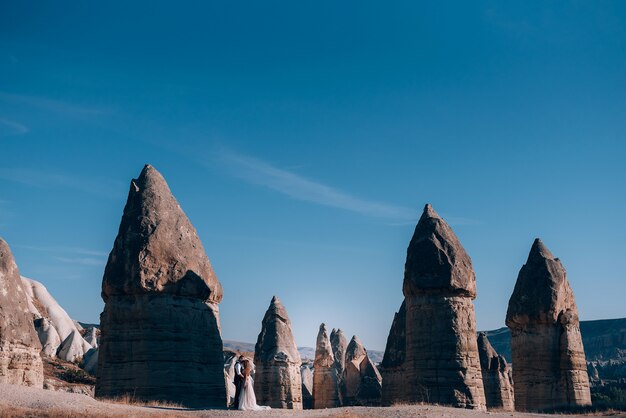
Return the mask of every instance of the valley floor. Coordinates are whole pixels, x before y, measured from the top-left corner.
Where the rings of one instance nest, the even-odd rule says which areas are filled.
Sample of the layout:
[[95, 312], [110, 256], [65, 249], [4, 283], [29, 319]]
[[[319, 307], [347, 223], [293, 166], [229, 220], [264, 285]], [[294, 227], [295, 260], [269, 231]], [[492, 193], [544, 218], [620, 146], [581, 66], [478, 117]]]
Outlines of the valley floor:
[[[293, 416], [309, 418], [370, 418], [379, 417], [383, 418], [436, 417], [440, 418], [467, 417], [517, 417], [521, 418], [540, 417], [548, 417], [552, 415], [531, 414], [503, 412], [484, 412], [426, 405], [401, 406], [381, 408], [356, 407], [303, 411], [275, 410], [256, 412], [250, 412], [219, 410], [193, 410], [163, 406], [138, 406], [98, 401], [86, 395], [0, 384], [0, 418], [17, 417], [66, 417], [70, 418], [87, 417], [99, 418], [110, 417], [173, 417], [177, 418], [194, 417], [282, 417]], [[624, 416], [608, 413], [604, 416]], [[567, 415], [558, 415], [558, 417], [567, 417]]]

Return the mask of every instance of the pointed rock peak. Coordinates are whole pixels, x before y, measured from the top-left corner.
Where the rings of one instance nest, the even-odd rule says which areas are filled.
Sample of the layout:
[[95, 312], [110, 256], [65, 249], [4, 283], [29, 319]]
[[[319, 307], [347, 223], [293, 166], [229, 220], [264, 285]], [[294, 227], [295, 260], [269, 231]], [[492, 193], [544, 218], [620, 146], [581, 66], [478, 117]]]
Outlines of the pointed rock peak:
[[277, 309], [284, 309], [284, 308], [281, 301], [277, 296], [273, 296], [272, 301], [271, 299], [270, 307], [273, 307]]
[[132, 183], [135, 187], [135, 191], [138, 192], [148, 189], [153, 188], [166, 188], [169, 192], [169, 187], [166, 182], [164, 178], [158, 170], [149, 164], [146, 164], [137, 179], [133, 179]]
[[273, 318], [278, 317], [284, 322], [291, 326], [286, 309], [277, 296], [273, 296], [267, 311], [263, 320], [264, 323]]
[[291, 328], [291, 323], [288, 316], [287, 311], [278, 298], [274, 296], [266, 312], [262, 322], [262, 328], [257, 340], [255, 347], [255, 360], [265, 362], [272, 362], [278, 353], [287, 354], [287, 361], [297, 363], [301, 360]]
[[424, 211], [416, 227], [407, 252], [403, 290], [405, 296], [410, 296], [427, 293], [435, 293], [467, 296], [472, 298], [476, 297], [476, 290], [475, 275], [470, 258], [453, 231], [449, 226], [436, 212], [429, 204], [425, 206]]
[[559, 259], [550, 252], [540, 239], [536, 239], [533, 244], [526, 263], [522, 267], [518, 275], [514, 290], [510, 298], [506, 319], [506, 324], [511, 328], [525, 327], [530, 322], [549, 324], [554, 324], [562, 312], [568, 311], [577, 317], [577, 311], [573, 293], [567, 278], [566, 270]]
[[436, 212], [431, 204], [426, 204], [423, 211], [420, 221], [423, 219], [428, 218], [441, 219], [441, 218], [437, 212]]
[[346, 352], [346, 361], [351, 361], [357, 359], [367, 354], [367, 353], [362, 343], [358, 337], [355, 334], [348, 345]]
[[222, 288], [211, 266], [197, 233], [170, 190], [165, 180], [158, 171], [150, 165], [146, 165], [138, 178], [131, 181], [131, 185], [117, 236], [106, 266], [102, 286], [102, 295], [106, 302], [109, 296], [151, 293], [165, 293], [192, 298], [219, 304], [222, 298]]
[[499, 356], [491, 344], [485, 332], [480, 332], [477, 339], [479, 353], [481, 357], [490, 358]]
[[322, 367], [329, 367], [333, 365], [334, 361], [334, 357], [331, 344], [326, 326], [323, 322], [320, 326], [317, 338], [316, 344], [316, 348], [314, 365]]
[[529, 254], [528, 261], [526, 262], [530, 263], [547, 259], [556, 259], [551, 252], [539, 238], [536, 238], [534, 241]]

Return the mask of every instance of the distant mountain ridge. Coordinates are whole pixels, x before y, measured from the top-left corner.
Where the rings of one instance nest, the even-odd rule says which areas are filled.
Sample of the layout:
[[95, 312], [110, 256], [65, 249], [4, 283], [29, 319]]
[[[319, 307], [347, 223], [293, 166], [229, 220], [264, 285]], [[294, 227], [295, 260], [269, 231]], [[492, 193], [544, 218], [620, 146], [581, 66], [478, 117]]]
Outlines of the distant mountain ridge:
[[[581, 333], [587, 361], [596, 361], [600, 362], [611, 361], [626, 361], [626, 318], [621, 318], [617, 319], [609, 319], [601, 320], [581, 321], [580, 324]], [[485, 331], [492, 345], [497, 352], [505, 357], [511, 363], [511, 337], [508, 328], [504, 327], [495, 330]]]

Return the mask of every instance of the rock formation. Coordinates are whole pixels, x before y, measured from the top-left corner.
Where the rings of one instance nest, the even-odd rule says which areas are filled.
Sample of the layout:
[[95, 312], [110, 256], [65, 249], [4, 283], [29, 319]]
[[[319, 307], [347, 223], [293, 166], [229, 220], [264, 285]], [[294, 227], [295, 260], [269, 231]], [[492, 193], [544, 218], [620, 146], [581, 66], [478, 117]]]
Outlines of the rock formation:
[[227, 389], [227, 394], [228, 404], [230, 407], [234, 407], [234, 399], [236, 392], [236, 387], [234, 383], [235, 371], [235, 366], [237, 359], [239, 355], [235, 352], [229, 354], [230, 356], [224, 366], [224, 376], [226, 381]]
[[404, 365], [406, 354], [406, 301], [403, 301], [399, 310], [395, 315], [389, 333], [383, 358], [381, 365], [381, 374], [384, 383], [382, 389], [382, 406], [388, 406], [397, 403], [408, 401], [410, 393], [409, 388], [404, 379], [406, 372]]
[[339, 381], [331, 345], [325, 324], [321, 324], [317, 338], [314, 366], [313, 383], [313, 405], [314, 409], [332, 408], [340, 406]]
[[22, 286], [18, 269], [11, 251], [7, 243], [0, 237], [0, 383], [5, 383], [19, 385], [43, 387], [43, 366], [40, 352], [42, 348], [33, 324], [33, 320], [28, 308], [26, 294]]
[[97, 397], [115, 397], [128, 394], [139, 400], [169, 401], [195, 407], [225, 407], [227, 402], [222, 339], [220, 333], [218, 304], [222, 298], [222, 288], [213, 270], [195, 230], [172, 194], [163, 177], [151, 165], [146, 165], [138, 178], [131, 181], [129, 194], [117, 235], [105, 269], [102, 285], [102, 297], [106, 305], [101, 315], [101, 332], [95, 393]]
[[345, 369], [346, 353], [348, 343], [342, 330], [337, 328], [337, 330], [333, 329], [330, 335], [330, 340], [334, 358], [335, 359], [334, 363], [338, 373], [340, 377]]
[[344, 405], [349, 406], [359, 405], [366, 406], [375, 406], [381, 403], [382, 380], [381, 376], [376, 367], [370, 360], [366, 350], [360, 340], [357, 336], [353, 336], [347, 348], [346, 355], [346, 364], [342, 379], [343, 385], [342, 385]]
[[96, 375], [97, 371], [98, 359], [99, 349], [97, 348], [91, 350], [87, 352], [83, 358], [83, 361], [81, 365], [81, 368], [91, 375]]
[[510, 370], [505, 358], [497, 353], [491, 345], [485, 333], [481, 332], [477, 339], [487, 408], [508, 411], [514, 411], [514, 398], [513, 387], [510, 375]]
[[91, 345], [94, 349], [98, 349], [98, 331], [96, 327], [92, 327], [85, 330], [84, 338], [87, 343]]
[[381, 406], [382, 390], [382, 377], [378, 369], [374, 363], [367, 354], [360, 365], [361, 380], [359, 390], [357, 393], [357, 401], [359, 405], [368, 406]]
[[[82, 357], [93, 348], [81, 335], [82, 327], [74, 322], [41, 282], [21, 276], [21, 282], [27, 296], [28, 308], [35, 320], [35, 326], [45, 354], [51, 357], [58, 357], [63, 360], [72, 362]], [[69, 338], [73, 333], [75, 337]]]
[[520, 270], [514, 290], [510, 299], [505, 323], [511, 331], [511, 344], [513, 363], [513, 377], [515, 388], [515, 408], [521, 411], [533, 411], [591, 405], [589, 382], [576, 305], [573, 292], [566, 277], [566, 272], [559, 259], [554, 257], [539, 239], [535, 239], [527, 261]]
[[346, 404], [343, 398], [345, 391], [343, 379], [344, 369], [345, 371], [346, 353], [348, 343], [342, 330], [333, 328], [330, 335], [330, 340], [334, 358], [334, 365], [337, 372], [339, 388], [340, 402], [341, 407]]
[[406, 394], [386, 395], [385, 400], [393, 402], [427, 402], [466, 408], [485, 409], [485, 400], [476, 337], [476, 327], [474, 309], [472, 301], [476, 296], [476, 281], [470, 258], [452, 230], [430, 205], [426, 205], [407, 250], [403, 288], [406, 303], [405, 358], [400, 380], [406, 387]]
[[278, 298], [274, 295], [262, 322], [262, 328], [255, 347], [254, 363], [256, 364], [256, 370], [254, 386], [258, 403], [275, 408], [303, 410], [302, 398], [301, 375], [300, 369], [301, 359], [291, 329], [291, 324], [286, 310]]
[[302, 366], [301, 369], [302, 391], [303, 407], [305, 409], [313, 409], [313, 374], [308, 366]]
[[48, 318], [38, 318], [34, 320], [34, 325], [40, 342], [42, 346], [42, 353], [51, 357], [55, 357], [62, 341], [56, 329]]
[[360, 340], [357, 336], [353, 336], [347, 348], [346, 355], [346, 363], [344, 372], [342, 378], [343, 385], [342, 385], [344, 405], [348, 406], [357, 405], [357, 395], [360, 387], [361, 379], [360, 367], [362, 360], [368, 355]]

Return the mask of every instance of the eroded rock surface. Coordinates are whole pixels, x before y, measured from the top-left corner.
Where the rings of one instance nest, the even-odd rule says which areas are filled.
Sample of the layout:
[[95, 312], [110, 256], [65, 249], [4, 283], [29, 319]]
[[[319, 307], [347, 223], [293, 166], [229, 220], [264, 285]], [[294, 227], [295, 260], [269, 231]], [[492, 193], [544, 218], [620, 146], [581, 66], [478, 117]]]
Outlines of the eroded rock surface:
[[513, 377], [515, 388], [515, 406], [517, 410], [524, 411], [550, 410], [557, 408], [591, 405], [591, 399], [587, 369], [579, 324], [578, 313], [573, 292], [567, 279], [566, 272], [560, 260], [554, 257], [540, 240], [536, 239], [531, 249], [527, 262], [520, 270], [514, 290], [510, 299], [506, 319], [506, 323], [511, 332], [511, 346], [513, 362]]
[[406, 354], [406, 301], [403, 301], [399, 310], [394, 316], [391, 328], [389, 333], [383, 358], [381, 365], [381, 373], [384, 383], [382, 390], [382, 406], [389, 406], [395, 403], [406, 402], [409, 398], [409, 389], [404, 380], [406, 373], [404, 365]]
[[485, 333], [480, 333], [477, 340], [480, 358], [484, 389], [487, 406], [490, 409], [494, 409], [508, 411], [514, 411], [514, 396], [510, 370], [505, 358], [496, 352], [490, 343]]
[[335, 361], [335, 367], [337, 370], [339, 375], [341, 376], [345, 368], [346, 357], [346, 353], [348, 342], [342, 330], [337, 328], [337, 330], [333, 329], [330, 335], [330, 340], [332, 348]]
[[132, 180], [120, 227], [106, 266], [102, 284], [102, 295], [105, 305], [101, 318], [101, 334], [98, 355], [97, 383], [95, 392], [97, 397], [116, 397], [128, 394], [137, 399], [170, 401], [190, 406], [225, 407], [227, 399], [223, 365], [223, 347], [220, 332], [218, 303], [222, 300], [222, 288], [213, 270], [195, 230], [172, 194], [163, 177], [151, 165], [146, 165], [137, 179]]
[[340, 406], [339, 380], [335, 364], [334, 357], [327, 329], [325, 324], [321, 324], [317, 338], [314, 364], [313, 385], [313, 405], [314, 409], [332, 408]]
[[[93, 348], [81, 335], [82, 327], [74, 321], [70, 317], [41, 282], [22, 276], [21, 281], [26, 294], [28, 307], [34, 318], [34, 323], [45, 354], [54, 357], [58, 356], [62, 360], [73, 362], [82, 357]], [[73, 338], [68, 338], [73, 334]]]
[[300, 369], [301, 359], [292, 333], [291, 324], [286, 310], [278, 298], [274, 296], [262, 322], [262, 328], [255, 347], [254, 363], [256, 364], [256, 371], [254, 385], [258, 404], [270, 406], [274, 408], [303, 410], [302, 398], [301, 375]]
[[357, 336], [353, 336], [347, 348], [346, 355], [346, 364], [342, 380], [343, 401], [345, 406], [375, 406], [381, 404], [382, 378], [376, 367], [370, 359], [365, 348]]
[[407, 250], [403, 288], [406, 303], [405, 358], [403, 366], [398, 370], [398, 382], [407, 386], [406, 391], [384, 396], [387, 402], [427, 402], [466, 408], [485, 409], [485, 400], [476, 337], [476, 327], [473, 300], [476, 296], [475, 276], [470, 258], [452, 230], [430, 205], [426, 205]]
[[37, 334], [34, 328], [32, 315], [28, 309], [27, 296], [22, 286], [19, 272], [12, 253], [7, 243], [0, 237], [0, 383], [30, 386], [43, 387], [43, 365], [40, 353], [42, 348]]

